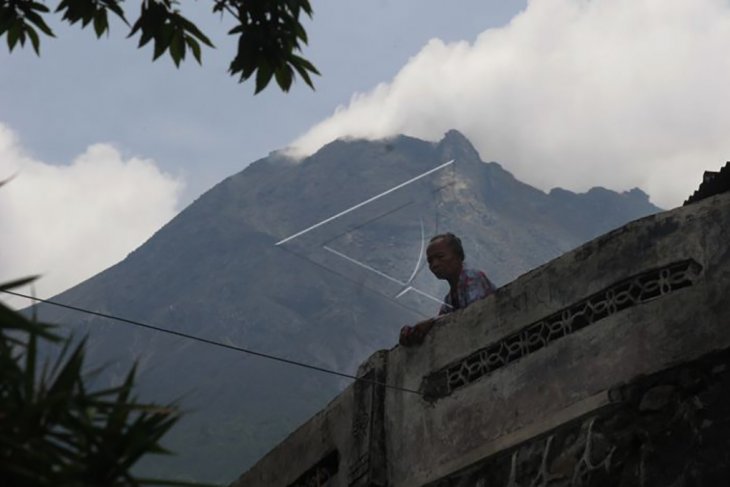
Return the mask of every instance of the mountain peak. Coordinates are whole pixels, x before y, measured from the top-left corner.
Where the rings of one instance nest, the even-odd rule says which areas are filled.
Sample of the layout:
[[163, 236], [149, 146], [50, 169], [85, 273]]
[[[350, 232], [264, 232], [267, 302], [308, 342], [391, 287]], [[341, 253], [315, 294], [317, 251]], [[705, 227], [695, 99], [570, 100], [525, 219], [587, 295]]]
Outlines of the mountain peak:
[[454, 129], [447, 131], [442, 139], [438, 144], [438, 150], [444, 160], [451, 159], [456, 159], [462, 162], [472, 161], [475, 162], [481, 162], [481, 158], [478, 152], [467, 138], [460, 132]]
[[622, 194], [635, 200], [645, 202], [649, 202], [649, 195], [638, 187], [635, 187], [627, 191], [622, 192]]

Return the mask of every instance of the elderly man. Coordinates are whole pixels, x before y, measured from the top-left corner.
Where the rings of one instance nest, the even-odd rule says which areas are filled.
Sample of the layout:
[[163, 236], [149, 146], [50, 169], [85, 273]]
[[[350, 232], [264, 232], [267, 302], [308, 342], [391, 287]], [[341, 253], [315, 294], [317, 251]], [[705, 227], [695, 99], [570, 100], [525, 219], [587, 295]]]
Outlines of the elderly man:
[[[485, 298], [494, 292], [495, 287], [483, 272], [476, 270], [465, 268], [463, 264], [465, 256], [460, 239], [451, 233], [444, 233], [432, 238], [427, 249], [427, 258], [430, 270], [439, 279], [448, 281], [450, 289], [439, 311], [439, 316], [464, 308], [476, 301]], [[432, 318], [411, 326], [404, 326], [400, 333], [400, 345], [409, 346], [421, 343], [434, 324], [436, 319]]]

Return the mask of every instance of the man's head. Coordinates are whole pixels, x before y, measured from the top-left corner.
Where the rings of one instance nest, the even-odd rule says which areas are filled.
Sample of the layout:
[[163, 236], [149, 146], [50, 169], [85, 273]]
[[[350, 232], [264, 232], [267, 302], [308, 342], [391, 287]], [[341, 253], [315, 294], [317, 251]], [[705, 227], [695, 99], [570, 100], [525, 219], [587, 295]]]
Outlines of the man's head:
[[446, 233], [435, 236], [431, 239], [427, 251], [427, 258], [431, 272], [439, 279], [443, 279], [451, 281], [456, 280], [461, 272], [465, 255], [460, 239], [451, 233]]

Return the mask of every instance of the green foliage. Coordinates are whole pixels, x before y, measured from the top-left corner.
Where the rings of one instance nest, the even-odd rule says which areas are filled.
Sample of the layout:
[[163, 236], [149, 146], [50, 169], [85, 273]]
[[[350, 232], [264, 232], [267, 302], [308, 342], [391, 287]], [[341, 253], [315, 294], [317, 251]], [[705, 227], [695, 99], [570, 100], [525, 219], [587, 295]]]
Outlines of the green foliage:
[[181, 15], [178, 10], [173, 8], [175, 2], [166, 0], [157, 2], [143, 2], [141, 14], [139, 18], [132, 27], [129, 37], [134, 36], [137, 32], [141, 33], [139, 47], [146, 45], [149, 41], [154, 40], [154, 51], [153, 60], [157, 59], [167, 50], [177, 67], [185, 57], [186, 46], [190, 48], [197, 61], [201, 63], [201, 51], [199, 41], [212, 48], [212, 43], [196, 26]]
[[97, 37], [101, 37], [109, 29], [107, 12], [110, 11], [126, 23], [128, 23], [121, 8], [117, 0], [62, 0], [56, 9], [57, 14], [63, 12], [62, 20], [69, 22], [72, 25], [80, 21], [83, 28], [93, 21], [94, 29]]
[[35, 52], [39, 55], [40, 41], [38, 33], [36, 29], [49, 36], [53, 37], [54, 35], [41, 15], [48, 13], [49, 9], [43, 4], [31, 0], [23, 1], [3, 0], [0, 4], [0, 36], [5, 35], [9, 50], [12, 52], [16, 45], [20, 42], [21, 47], [25, 45], [26, 39], [30, 39]]
[[[144, 455], [150, 453], [167, 453], [159, 445], [160, 438], [178, 421], [179, 414], [175, 408], [137, 402], [132, 395], [135, 373], [133, 368], [120, 386], [91, 391], [87, 386], [88, 378], [84, 371], [85, 340], [73, 345], [71, 340], [61, 338], [50, 325], [39, 323], [0, 304], [0, 475], [3, 485], [41, 486], [190, 485], [196, 484], [137, 478], [131, 472], [132, 466]], [[62, 349], [54, 363], [39, 360], [39, 341], [62, 344]], [[29, 282], [33, 278], [0, 285], [0, 292]]]
[[312, 10], [308, 0], [263, 0], [251, 2], [216, 0], [214, 12], [228, 11], [237, 19], [238, 25], [229, 31], [229, 35], [238, 35], [238, 51], [228, 70], [233, 75], [239, 75], [241, 82], [249, 78], [257, 69], [256, 82], [256, 94], [264, 89], [273, 76], [284, 91], [289, 90], [295, 70], [309, 86], [313, 87], [309, 73], [319, 74], [315, 67], [307, 60], [295, 54], [301, 47], [300, 42], [306, 44], [308, 40], [306, 32], [298, 19], [302, 11], [311, 17]]
[[[242, 83], [255, 75], [255, 93], [262, 91], [273, 77], [284, 92], [288, 91], [296, 74], [313, 89], [311, 75], [320, 73], [312, 63], [297, 54], [309, 40], [299, 17], [304, 13], [311, 18], [313, 13], [309, 0], [211, 0], [213, 13], [232, 16], [237, 24], [227, 33], [237, 37], [237, 52], [229, 67], [229, 73]], [[178, 0], [141, 0], [140, 15], [130, 27], [128, 38], [140, 34], [138, 48], [153, 43], [153, 61], [167, 52], [176, 66], [180, 65], [189, 50], [198, 63], [202, 63], [201, 44], [213, 48], [211, 41], [197, 26], [182, 15]], [[43, 4], [32, 0], [0, 0], [0, 38], [5, 34], [10, 52], [20, 43], [21, 48], [29, 38], [36, 53], [40, 54], [40, 32], [50, 37], [55, 36], [44, 20], [44, 15], [51, 15], [50, 9]], [[122, 6], [123, 0], [61, 0], [54, 12], [71, 25], [79, 23], [83, 29], [91, 24], [97, 37], [109, 32], [109, 13], [130, 26]]]

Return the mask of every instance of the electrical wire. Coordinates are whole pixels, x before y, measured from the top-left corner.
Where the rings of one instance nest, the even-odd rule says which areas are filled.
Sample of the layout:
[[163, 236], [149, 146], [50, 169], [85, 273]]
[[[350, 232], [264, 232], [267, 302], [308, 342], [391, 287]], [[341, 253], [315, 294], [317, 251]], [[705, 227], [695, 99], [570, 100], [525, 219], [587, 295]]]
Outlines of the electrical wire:
[[4, 289], [1, 292], [34, 301], [95, 316], [123, 323], [180, 337], [263, 358], [328, 374], [351, 379], [361, 382], [383, 387], [394, 390], [416, 394], [420, 396], [423, 395], [418, 391], [362, 378], [357, 376], [326, 368], [249, 349], [208, 339], [178, 331], [160, 327], [143, 322], [83, 308], [36, 297]]

